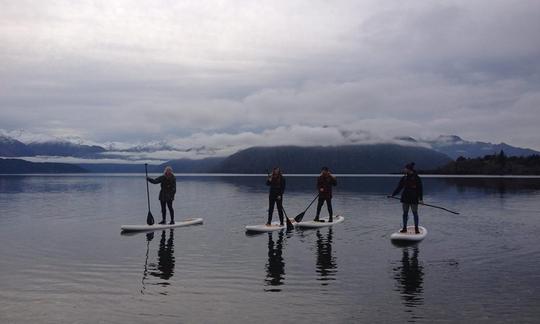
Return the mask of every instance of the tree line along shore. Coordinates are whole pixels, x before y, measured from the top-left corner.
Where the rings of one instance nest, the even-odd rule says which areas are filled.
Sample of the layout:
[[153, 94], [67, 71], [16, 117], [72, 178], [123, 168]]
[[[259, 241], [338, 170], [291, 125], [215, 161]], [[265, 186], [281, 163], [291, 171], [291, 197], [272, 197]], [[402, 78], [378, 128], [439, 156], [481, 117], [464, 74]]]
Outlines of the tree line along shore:
[[442, 167], [429, 171], [423, 173], [447, 175], [540, 175], [540, 155], [520, 156], [506, 156], [503, 150], [500, 153], [476, 158], [469, 158], [459, 157], [454, 161], [450, 162]]

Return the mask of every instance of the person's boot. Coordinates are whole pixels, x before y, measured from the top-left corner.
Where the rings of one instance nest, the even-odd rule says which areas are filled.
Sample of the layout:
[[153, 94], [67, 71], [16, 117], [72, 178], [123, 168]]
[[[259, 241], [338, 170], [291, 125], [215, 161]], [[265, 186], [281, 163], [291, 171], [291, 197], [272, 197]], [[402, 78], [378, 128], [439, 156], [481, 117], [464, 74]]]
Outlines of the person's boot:
[[329, 216], [329, 218], [328, 222], [333, 222], [333, 216], [331, 216], [333, 215]]
[[166, 224], [166, 221], [164, 217], [162, 220], [162, 222], [161, 220], [158, 224], [162, 225]]
[[313, 221], [318, 222], [320, 222], [319, 217], [319, 215], [317, 215], [314, 219]]
[[420, 231], [418, 226], [415, 226], [415, 232], [416, 234], [420, 234]]
[[171, 218], [171, 220], [169, 224], [172, 225], [176, 224], [175, 223], [174, 218]]
[[407, 228], [403, 227], [405, 228], [403, 228], [398, 232], [403, 233], [407, 233]]

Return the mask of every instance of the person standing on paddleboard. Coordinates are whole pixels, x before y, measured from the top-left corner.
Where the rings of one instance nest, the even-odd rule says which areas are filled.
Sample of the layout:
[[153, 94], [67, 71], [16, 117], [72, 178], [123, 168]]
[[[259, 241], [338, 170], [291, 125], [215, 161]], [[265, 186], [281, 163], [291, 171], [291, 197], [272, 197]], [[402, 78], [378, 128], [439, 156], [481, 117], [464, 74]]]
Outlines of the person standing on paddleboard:
[[154, 184], [161, 184], [161, 189], [159, 195], [159, 199], [161, 204], [162, 220], [159, 224], [166, 224], [166, 207], [168, 207], [171, 219], [170, 224], [175, 224], [174, 219], [173, 201], [176, 191], [176, 179], [170, 166], [167, 166], [164, 171], [164, 174], [155, 179], [147, 177], [147, 181]]
[[337, 185], [336, 177], [331, 174], [328, 167], [323, 167], [317, 181], [317, 186], [319, 194], [316, 216], [314, 221], [319, 221], [319, 216], [324, 202], [326, 202], [328, 210], [329, 216], [329, 222], [333, 222], [333, 218], [332, 201], [331, 203], [332, 195], [332, 187]]
[[401, 178], [396, 188], [391, 196], [395, 196], [402, 190], [403, 190], [400, 201], [401, 201], [403, 210], [403, 228], [399, 231], [406, 234], [407, 230], [408, 213], [410, 208], [414, 216], [415, 231], [416, 235], [420, 233], [419, 229], [418, 204], [423, 202], [423, 189], [422, 182], [414, 167], [415, 163], [411, 162], [404, 167], [404, 171], [405, 175]]
[[270, 227], [273, 215], [274, 207], [277, 204], [279, 218], [280, 222], [280, 226], [284, 226], [283, 207], [283, 195], [285, 190], [286, 182], [283, 176], [279, 167], [275, 167], [272, 172], [272, 174], [268, 176], [266, 183], [267, 186], [270, 186], [269, 197], [268, 219], [266, 225]]

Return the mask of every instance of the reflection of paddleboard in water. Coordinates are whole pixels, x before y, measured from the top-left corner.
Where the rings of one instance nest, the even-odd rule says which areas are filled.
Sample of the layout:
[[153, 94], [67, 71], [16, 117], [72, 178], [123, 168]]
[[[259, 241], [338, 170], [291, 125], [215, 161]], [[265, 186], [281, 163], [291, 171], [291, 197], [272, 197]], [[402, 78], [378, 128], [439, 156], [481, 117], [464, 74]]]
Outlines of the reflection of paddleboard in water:
[[153, 231], [173, 228], [186, 226], [200, 224], [204, 223], [202, 218], [191, 218], [179, 221], [174, 224], [165, 224], [159, 225], [161, 224], [147, 225], [122, 225], [121, 228], [123, 232], [147, 231]]
[[300, 222], [296, 224], [296, 227], [301, 228], [313, 228], [328, 227], [333, 225], [338, 224], [344, 221], [344, 217], [340, 215], [333, 217], [333, 222], [328, 222], [328, 219], [321, 219], [321, 221], [306, 221]]
[[418, 242], [422, 240], [426, 237], [427, 233], [427, 229], [419, 225], [419, 229], [420, 233], [418, 234], [415, 233], [415, 227], [413, 226], [408, 226], [407, 228], [407, 232], [402, 234], [399, 230], [391, 235], [390, 238], [393, 242]]
[[258, 225], [249, 225], [245, 226], [246, 231], [249, 232], [261, 232], [259, 233], [266, 232], [270, 232], [282, 230], [286, 228], [285, 224], [281, 226], [279, 223], [273, 223], [269, 226], [264, 225], [266, 224]]

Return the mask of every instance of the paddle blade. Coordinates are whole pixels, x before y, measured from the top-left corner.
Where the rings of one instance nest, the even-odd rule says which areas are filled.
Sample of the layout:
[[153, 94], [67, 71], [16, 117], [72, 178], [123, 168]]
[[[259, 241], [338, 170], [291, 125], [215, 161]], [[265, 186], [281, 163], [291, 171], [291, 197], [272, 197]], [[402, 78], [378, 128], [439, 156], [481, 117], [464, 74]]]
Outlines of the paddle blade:
[[150, 211], [149, 210], [147, 217], [147, 225], [153, 225], [155, 222], [153, 217]]
[[294, 226], [290, 220], [284, 208], [282, 206], [282, 210], [284, 214], [286, 221], [287, 230], [293, 230], [294, 228]]
[[288, 217], [286, 217], [286, 220], [287, 230], [293, 230], [294, 228], [294, 226]]
[[297, 223], [301, 222], [305, 214], [305, 212], [301, 212], [303, 213], [298, 214], [294, 219]]

